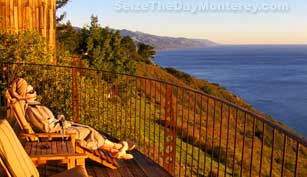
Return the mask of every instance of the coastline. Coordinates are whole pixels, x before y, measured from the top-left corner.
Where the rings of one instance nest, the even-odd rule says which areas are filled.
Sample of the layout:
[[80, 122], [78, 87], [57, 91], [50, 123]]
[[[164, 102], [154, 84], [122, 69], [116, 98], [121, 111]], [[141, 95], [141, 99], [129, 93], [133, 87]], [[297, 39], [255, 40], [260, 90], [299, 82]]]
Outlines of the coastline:
[[[283, 56], [277, 56], [268, 61], [260, 55], [264, 51], [256, 52], [260, 57], [258, 61], [256, 57], [249, 59], [242, 57], [243, 62], [239, 59], [228, 58], [228, 57], [218, 59], [216, 56], [211, 53], [207, 55], [209, 59], [204, 59], [207, 57], [202, 57], [202, 59], [193, 60], [193, 58], [186, 60], [190, 56], [197, 57], [196, 52], [203, 49], [184, 49], [182, 50], [160, 51], [157, 56], [158, 58], [154, 59], [155, 63], [163, 67], [173, 67], [181, 71], [191, 74], [191, 75], [204, 80], [208, 80], [212, 83], [218, 83], [231, 92], [234, 93], [252, 105], [257, 109], [270, 115], [275, 118], [277, 122], [283, 122], [284, 125], [288, 126], [306, 136], [306, 131], [302, 126], [306, 116], [304, 116], [304, 96], [296, 97], [297, 94], [305, 95], [303, 90], [306, 86], [303, 72], [303, 67], [305, 63], [301, 64], [303, 59], [290, 60], [286, 58], [284, 59], [279, 59]], [[266, 46], [260, 45], [244, 45], [243, 48], [252, 49], [256, 46], [261, 48]], [[290, 45], [293, 50], [298, 46], [305, 48], [307, 45]], [[219, 47], [206, 49], [207, 50], [229, 47], [229, 45], [224, 45]], [[283, 69], [288, 62], [292, 63], [288, 69]], [[282, 45], [277, 47], [284, 49], [290, 47], [287, 45]], [[290, 87], [287, 92], [283, 93], [281, 92], [284, 87], [286, 88]], [[241, 47], [241, 45], [230, 45], [231, 48], [236, 48]], [[299, 76], [296, 76], [293, 70], [298, 70]], [[274, 72], [268, 76], [263, 75], [267, 72]], [[300, 87], [294, 87], [299, 83], [304, 84]], [[256, 83], [260, 82], [259, 84], [251, 86], [251, 83]], [[274, 85], [281, 87], [276, 90]], [[255, 77], [252, 73], [256, 74], [256, 79], [251, 79]], [[282, 102], [278, 104], [278, 102], [282, 97]], [[297, 79], [295, 80], [291, 81], [293, 77]], [[293, 116], [297, 119], [292, 120]], [[161, 54], [166, 56], [162, 57], [161, 58]], [[268, 108], [272, 107], [273, 111]], [[290, 70], [292, 74], [289, 76]], [[293, 100], [289, 102], [287, 99]], [[243, 70], [245, 72], [238, 72]], [[290, 82], [288, 85], [285, 83]], [[250, 63], [255, 63], [251, 65]]]

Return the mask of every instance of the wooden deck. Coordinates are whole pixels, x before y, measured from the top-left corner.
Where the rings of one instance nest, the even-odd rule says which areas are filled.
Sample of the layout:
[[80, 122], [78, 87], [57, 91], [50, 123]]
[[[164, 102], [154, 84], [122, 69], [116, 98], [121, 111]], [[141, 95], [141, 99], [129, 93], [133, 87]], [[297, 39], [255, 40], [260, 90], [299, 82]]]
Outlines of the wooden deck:
[[[154, 162], [135, 150], [131, 153], [135, 156], [133, 160], [124, 161], [120, 161], [120, 166], [117, 170], [113, 170], [105, 167], [99, 164], [89, 160], [86, 161], [86, 164], [87, 170], [90, 176], [97, 177], [172, 177], [166, 171]], [[41, 166], [38, 168], [40, 172], [41, 176], [49, 176], [66, 170], [66, 166], [58, 166], [54, 164], [55, 165]]]
[[[119, 161], [120, 166], [117, 170], [113, 170], [109, 168], [102, 166], [102, 165], [88, 159], [86, 161], [86, 167], [89, 175], [93, 177], [171, 177], [171, 175], [153, 161], [135, 150], [131, 152], [134, 156], [134, 160], [123, 161]], [[41, 177], [47, 177], [67, 170], [67, 164], [62, 164], [60, 165], [56, 162], [51, 162], [47, 165], [43, 165], [37, 166]], [[0, 116], [5, 117], [5, 113], [6, 109], [0, 107]], [[107, 136], [110, 140], [116, 141], [114, 138]]]

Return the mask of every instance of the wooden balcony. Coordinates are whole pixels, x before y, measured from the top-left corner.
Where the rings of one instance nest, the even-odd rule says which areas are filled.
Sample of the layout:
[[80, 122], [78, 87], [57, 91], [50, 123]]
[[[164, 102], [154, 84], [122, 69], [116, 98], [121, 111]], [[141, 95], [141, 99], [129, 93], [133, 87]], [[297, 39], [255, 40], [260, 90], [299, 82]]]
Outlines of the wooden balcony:
[[[135, 158], [133, 160], [123, 161], [119, 161], [120, 165], [120, 166], [117, 170], [113, 170], [105, 167], [90, 160], [86, 161], [86, 167], [88, 172], [90, 176], [97, 177], [170, 177], [172, 176], [161, 167], [151, 160], [137, 151], [133, 151], [132, 155], [133, 154]], [[39, 169], [40, 173], [42, 177], [46, 177], [57, 173], [66, 170], [66, 166], [58, 166], [55, 164], [52, 164], [45, 166], [40, 166]]]
[[[138, 149], [142, 154], [135, 152], [135, 160], [122, 162], [121, 167], [115, 171], [107, 169], [98, 164], [87, 161], [87, 168], [91, 176], [146, 176], [170, 176], [165, 170], [175, 177], [189, 176], [307, 176], [307, 139], [279, 123], [266, 116], [234, 104], [228, 101], [185, 86], [150, 78], [87, 68], [82, 68], [70, 66], [62, 66], [18, 63], [2, 63], [3, 73], [2, 72], [3, 88], [8, 85], [15, 77], [14, 73], [22, 73], [26, 76], [32, 76], [27, 79], [39, 92], [45, 104], [54, 108], [57, 112], [65, 113], [75, 121], [88, 125], [117, 139], [133, 141], [138, 145]], [[43, 176], [66, 169], [58, 166], [42, 166], [41, 171]], [[36, 73], [43, 73], [46, 77], [38, 81]], [[150, 161], [148, 157], [156, 162]]]

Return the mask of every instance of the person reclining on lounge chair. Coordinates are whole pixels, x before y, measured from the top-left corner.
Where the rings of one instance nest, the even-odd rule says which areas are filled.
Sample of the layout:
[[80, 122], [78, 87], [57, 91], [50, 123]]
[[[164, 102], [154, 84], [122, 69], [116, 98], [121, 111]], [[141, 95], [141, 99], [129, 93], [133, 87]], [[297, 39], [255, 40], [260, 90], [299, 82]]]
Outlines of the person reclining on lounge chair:
[[[39, 173], [35, 165], [30, 158], [26, 152], [14, 131], [7, 120], [0, 120], [0, 176], [3, 177], [40, 177]], [[85, 166], [78, 166], [62, 173], [51, 176], [54, 177], [89, 177], [86, 170]]]
[[[76, 133], [76, 139], [80, 146], [89, 150], [95, 150], [102, 149], [110, 152], [114, 158], [129, 160], [134, 156], [125, 152], [134, 149], [135, 145], [133, 144], [130, 145], [125, 141], [118, 143], [113, 142], [109, 140], [102, 135], [97, 131], [90, 127], [85, 125], [79, 124], [69, 121], [65, 121], [64, 117], [61, 115], [56, 118], [53, 114], [47, 107], [36, 101], [37, 96], [36, 92], [31, 85], [29, 85], [23, 78], [19, 78], [14, 81], [9, 89], [6, 93], [6, 97], [8, 101], [8, 104], [19, 104], [15, 111], [21, 111], [25, 116], [27, 120], [18, 120], [22, 125], [27, 133], [34, 133], [33, 130], [37, 133], [52, 133], [59, 132], [63, 129], [67, 133]], [[28, 123], [32, 126], [27, 128]], [[27, 123], [22, 121], [27, 121]]]

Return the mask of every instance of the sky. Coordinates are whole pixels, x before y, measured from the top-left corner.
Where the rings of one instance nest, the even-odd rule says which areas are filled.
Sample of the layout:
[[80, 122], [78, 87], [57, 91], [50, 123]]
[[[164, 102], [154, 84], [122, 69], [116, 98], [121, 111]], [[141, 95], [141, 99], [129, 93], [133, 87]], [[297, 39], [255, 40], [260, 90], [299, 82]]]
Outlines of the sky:
[[73, 25], [81, 27], [89, 24], [91, 15], [98, 16], [101, 26], [108, 26], [115, 29], [126, 29], [134, 31], [139, 31], [152, 34], [165, 36], [195, 38], [208, 39], [221, 44], [307, 44], [307, 0], [187, 0], [104, 0], [70, 0], [69, 4], [59, 11], [58, 14], [64, 11], [68, 12], [65, 21], [70, 20]]

